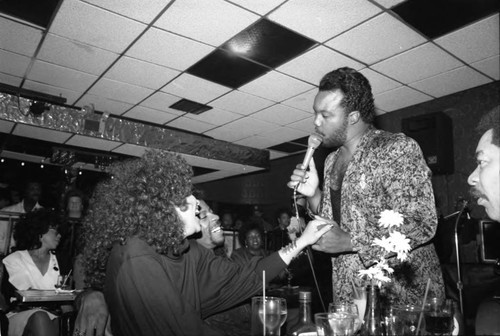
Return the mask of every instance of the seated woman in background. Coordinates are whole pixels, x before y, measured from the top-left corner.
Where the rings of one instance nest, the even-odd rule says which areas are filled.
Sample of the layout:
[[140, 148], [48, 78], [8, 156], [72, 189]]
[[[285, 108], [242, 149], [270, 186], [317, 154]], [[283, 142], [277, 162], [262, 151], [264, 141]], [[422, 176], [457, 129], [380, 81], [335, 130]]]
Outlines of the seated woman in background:
[[249, 262], [251, 258], [255, 256], [260, 257], [265, 257], [269, 255], [268, 251], [264, 250], [264, 232], [262, 226], [257, 222], [250, 219], [247, 223], [243, 224], [243, 225], [239, 231], [239, 236], [240, 242], [242, 247], [235, 250], [231, 256], [231, 259], [239, 263], [244, 263]]
[[[262, 260], [255, 260], [244, 266], [213, 253], [187, 237], [201, 230], [199, 203], [192, 194], [192, 168], [179, 156], [160, 151], [149, 151], [141, 158], [115, 163], [111, 168], [112, 178], [97, 185], [90, 203], [89, 211], [83, 222], [84, 246], [83, 262], [88, 285], [99, 288], [104, 285], [104, 295], [109, 309], [113, 334], [123, 336], [179, 335], [223, 335], [221, 331], [207, 325], [202, 319], [224, 310], [260, 292], [262, 285], [262, 269], [271, 277], [277, 274], [305, 247], [316, 242], [332, 225], [319, 228], [325, 221], [313, 220], [296, 243]], [[93, 330], [81, 330], [78, 323], [74, 333], [85, 335], [93, 334]]]
[[[53, 252], [57, 247], [61, 237], [57, 230], [57, 216], [48, 210], [42, 209], [24, 214], [15, 226], [14, 237], [17, 251], [12, 253], [3, 259], [9, 278], [9, 282], [18, 290], [37, 289], [54, 290], [60, 274], [58, 262]], [[57, 316], [40, 308], [35, 308], [29, 310], [17, 312], [11, 312], [7, 315], [9, 319], [9, 336], [33, 335], [38, 336], [57, 336], [59, 332], [59, 326]]]

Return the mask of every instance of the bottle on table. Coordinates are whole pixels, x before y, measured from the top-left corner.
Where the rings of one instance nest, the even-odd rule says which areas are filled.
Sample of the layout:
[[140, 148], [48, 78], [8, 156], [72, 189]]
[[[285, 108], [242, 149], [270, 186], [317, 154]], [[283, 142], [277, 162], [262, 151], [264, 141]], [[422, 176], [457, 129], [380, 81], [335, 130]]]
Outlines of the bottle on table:
[[293, 326], [289, 330], [288, 335], [293, 336], [317, 336], [316, 325], [312, 319], [311, 300], [311, 291], [299, 291], [299, 321]]

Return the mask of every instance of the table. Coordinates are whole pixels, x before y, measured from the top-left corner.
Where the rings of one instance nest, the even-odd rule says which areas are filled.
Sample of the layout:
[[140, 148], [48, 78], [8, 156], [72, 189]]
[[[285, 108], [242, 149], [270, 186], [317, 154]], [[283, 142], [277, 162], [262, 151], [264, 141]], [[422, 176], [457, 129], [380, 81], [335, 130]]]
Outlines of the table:
[[65, 291], [61, 292], [56, 292], [56, 290], [18, 290], [14, 293], [16, 297], [20, 303], [65, 303], [72, 304], [76, 297], [82, 290]]

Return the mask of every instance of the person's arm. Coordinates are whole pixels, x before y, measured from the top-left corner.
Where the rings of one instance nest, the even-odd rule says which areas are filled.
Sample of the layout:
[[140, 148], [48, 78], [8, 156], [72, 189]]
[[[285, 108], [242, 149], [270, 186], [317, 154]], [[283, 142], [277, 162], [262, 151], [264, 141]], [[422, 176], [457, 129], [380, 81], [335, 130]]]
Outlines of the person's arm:
[[73, 336], [104, 336], [109, 314], [107, 305], [105, 301], [103, 293], [97, 290], [87, 289], [78, 295], [75, 301], [75, 308], [77, 311], [77, 315], [74, 328]]
[[13, 253], [3, 259], [3, 262], [7, 271], [9, 275], [9, 282], [18, 290], [26, 290], [32, 288], [31, 283], [29, 279], [29, 271], [26, 266], [22, 261], [18, 253]]

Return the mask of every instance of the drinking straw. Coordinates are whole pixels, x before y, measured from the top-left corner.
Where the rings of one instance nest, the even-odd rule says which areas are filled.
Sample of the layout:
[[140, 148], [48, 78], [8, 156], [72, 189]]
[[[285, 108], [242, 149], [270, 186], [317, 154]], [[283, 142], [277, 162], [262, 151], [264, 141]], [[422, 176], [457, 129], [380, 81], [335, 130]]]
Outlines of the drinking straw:
[[263, 281], [263, 298], [262, 302], [263, 306], [263, 335], [267, 334], [266, 333], [266, 304], [265, 287], [266, 283], [265, 278], [265, 270], [263, 270], [263, 277], [262, 275]]
[[64, 277], [63, 284], [62, 282], [61, 289], [63, 289], [66, 283], [66, 282], [70, 276], [72, 272], [72, 268], [67, 275], [68, 276]]
[[356, 298], [359, 298], [360, 296], [357, 290], [357, 288], [352, 278], [350, 280], [353, 287], [353, 290]]
[[426, 287], [424, 297], [422, 304], [421, 312], [420, 313], [416, 331], [416, 335], [420, 334], [419, 333], [420, 328], [422, 319], [424, 312], [426, 301], [430, 285], [430, 279], [429, 277]]

